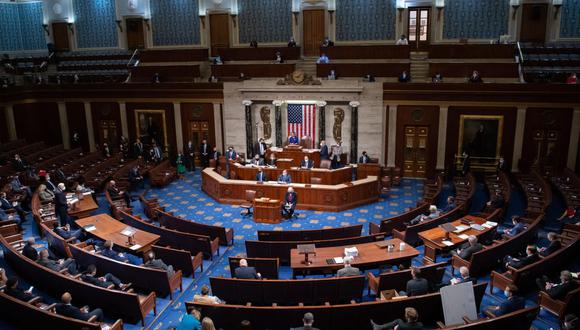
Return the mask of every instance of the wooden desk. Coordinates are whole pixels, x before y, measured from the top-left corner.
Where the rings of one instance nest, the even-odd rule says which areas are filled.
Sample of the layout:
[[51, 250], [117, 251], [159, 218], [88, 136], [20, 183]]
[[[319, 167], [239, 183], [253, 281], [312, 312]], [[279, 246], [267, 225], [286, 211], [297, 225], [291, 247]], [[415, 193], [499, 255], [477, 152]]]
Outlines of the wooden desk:
[[378, 77], [397, 77], [404, 71], [410, 72], [410, 63], [399, 63], [395, 62], [385, 63], [368, 63], [354, 62], [352, 63], [338, 63], [318, 64], [316, 65], [317, 71], [317, 77], [327, 77], [332, 69], [333, 69], [338, 77], [362, 77], [369, 74]]
[[380, 164], [376, 163], [358, 163], [356, 166], [357, 175], [357, 179], [363, 179], [368, 177], [369, 176], [376, 176], [380, 178], [382, 173], [382, 168]]
[[[318, 168], [306, 169], [302, 169], [295, 167], [288, 169], [288, 173], [291, 177], [293, 183], [301, 183], [310, 184], [313, 177], [322, 179], [320, 184], [329, 185], [334, 185], [351, 182], [352, 180], [352, 168], [350, 166], [332, 170]], [[242, 180], [256, 181], [256, 176], [258, 171], [257, 167], [245, 166], [238, 163], [235, 163], [233, 167], [237, 179]], [[282, 174], [283, 168], [262, 167], [269, 181], [276, 181], [278, 177]]]
[[[271, 147], [266, 152], [266, 158], [270, 159], [271, 154], [275, 154], [277, 159], [292, 159], [291, 166], [295, 167], [299, 167], [301, 162], [307, 155], [311, 161], [312, 160], [315, 168], [320, 166], [320, 149], [307, 149], [297, 146], [287, 147], [289, 146], [283, 148]], [[330, 153], [330, 147], [329, 150]]]
[[244, 73], [245, 77], [251, 78], [254, 77], [284, 77], [292, 73], [295, 69], [295, 64], [223, 64], [221, 65], [211, 65], [212, 75], [219, 78], [226, 77], [239, 77], [240, 73]]
[[[150, 250], [152, 245], [156, 243], [160, 239], [159, 235], [154, 234], [133, 228], [136, 232], [134, 236], [135, 245], [130, 247], [127, 243], [129, 239], [120, 232], [129, 226], [105, 214], [96, 215], [74, 221], [81, 227], [90, 225], [94, 225], [96, 229], [88, 232], [102, 240], [111, 240], [115, 245], [123, 248], [130, 252], [143, 253], [143, 254]], [[140, 244], [140, 247], [135, 247]]]
[[276, 224], [281, 221], [281, 204], [280, 200], [276, 199], [262, 198], [256, 198], [254, 201], [254, 221], [258, 223], [267, 223]]
[[246, 61], [257, 60], [274, 61], [276, 52], [280, 52], [283, 59], [286, 60], [296, 60], [300, 59], [300, 47], [260, 47], [256, 48], [243, 47], [227, 48], [218, 48], [217, 53], [221, 56], [222, 60], [227, 61], [233, 60], [238, 61]]
[[[462, 238], [458, 236], [466, 235], [468, 236], [472, 235], [480, 237], [484, 235], [493, 233], [497, 227], [487, 228], [481, 231], [476, 230], [472, 228], [466, 230], [458, 234], [454, 233], [449, 233], [449, 240], [454, 244], [449, 246], [442, 243], [442, 241], [447, 240], [445, 231], [441, 227], [437, 227], [417, 234], [423, 241], [425, 245], [424, 263], [432, 263], [436, 261], [436, 255], [439, 250], [453, 249], [467, 241], [467, 238]], [[461, 220], [466, 219], [475, 224], [481, 225], [487, 221], [486, 219], [479, 217], [468, 215], [450, 223], [456, 227], [462, 225]]]
[[[352, 266], [362, 269], [367, 269], [387, 264], [410, 264], [411, 259], [419, 255], [419, 251], [407, 243], [403, 251], [399, 251], [399, 246], [402, 241], [398, 239], [393, 239], [389, 240], [354, 245], [320, 248], [316, 248], [316, 255], [309, 255], [310, 265], [303, 264], [304, 259], [304, 255], [298, 253], [298, 249], [291, 249], [291, 259], [290, 263], [294, 276], [298, 273], [305, 274], [313, 272], [325, 272], [323, 273], [333, 272], [344, 267], [344, 264], [328, 264], [326, 260], [335, 257], [342, 257], [344, 254], [344, 248], [355, 246], [358, 250], [358, 256], [351, 262]], [[387, 252], [386, 244], [391, 244], [395, 245], [395, 250], [391, 252]], [[386, 247], [379, 247], [379, 243], [384, 245]]]
[[91, 194], [85, 195], [83, 199], [74, 204], [69, 208], [68, 213], [71, 217], [80, 218], [84, 218], [90, 216], [92, 212], [98, 209], [98, 207]]

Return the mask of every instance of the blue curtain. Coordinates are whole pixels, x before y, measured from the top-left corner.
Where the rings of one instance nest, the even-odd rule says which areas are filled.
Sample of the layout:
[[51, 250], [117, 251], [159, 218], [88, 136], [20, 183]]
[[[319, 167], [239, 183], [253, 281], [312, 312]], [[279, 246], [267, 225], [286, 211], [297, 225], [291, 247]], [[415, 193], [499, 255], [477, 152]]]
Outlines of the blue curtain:
[[158, 46], [181, 45], [189, 45], [200, 44], [200, 34], [198, 1], [186, 0], [151, 0], [150, 4], [153, 39], [154, 45]]
[[42, 2], [28, 2], [26, 3], [0, 3], [0, 51], [11, 51], [34, 50], [46, 49], [46, 44], [45, 33], [42, 26], [43, 22]]
[[563, 5], [561, 9], [561, 16], [560, 37], [565, 38], [580, 38], [580, 1], [576, 0], [564, 0]]
[[396, 11], [396, 0], [336, 0], [336, 40], [347, 41], [378, 40], [388, 40], [395, 39]]
[[239, 43], [249, 43], [254, 39], [260, 42], [285, 42], [289, 40], [292, 35], [292, 0], [238, 0], [239, 21]]
[[447, 0], [445, 3], [444, 16], [443, 39], [458, 39], [462, 38], [481, 39], [498, 39], [500, 35], [507, 34], [509, 18], [509, 0]]
[[75, 34], [78, 48], [118, 48], [118, 38], [116, 20], [115, 0], [74, 0], [75, 27]]

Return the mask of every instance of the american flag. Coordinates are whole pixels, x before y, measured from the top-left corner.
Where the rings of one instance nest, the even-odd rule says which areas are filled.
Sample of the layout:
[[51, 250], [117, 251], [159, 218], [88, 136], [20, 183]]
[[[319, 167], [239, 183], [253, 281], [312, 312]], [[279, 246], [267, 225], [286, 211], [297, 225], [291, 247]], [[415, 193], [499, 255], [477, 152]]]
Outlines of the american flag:
[[[315, 131], [316, 105], [314, 104], [288, 104], [288, 135], [289, 137], [291, 132], [295, 132], [297, 137], [300, 139], [305, 136], [311, 136], [312, 145], [316, 140]], [[314, 146], [311, 145], [307, 148], [311, 148]]]

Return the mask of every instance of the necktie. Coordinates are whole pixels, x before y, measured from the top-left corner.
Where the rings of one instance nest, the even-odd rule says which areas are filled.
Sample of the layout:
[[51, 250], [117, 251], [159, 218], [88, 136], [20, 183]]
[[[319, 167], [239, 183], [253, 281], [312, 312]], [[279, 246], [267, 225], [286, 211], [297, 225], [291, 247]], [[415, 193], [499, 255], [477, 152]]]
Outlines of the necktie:
[[291, 194], [289, 194], [288, 199], [289, 202], [292, 202], [293, 198], [293, 195]]
[[203, 152], [205, 155], [206, 151], [206, 146], [208, 145], [204, 144], [203, 147]]
[[263, 154], [264, 153], [263, 144], [260, 144], [260, 154]]

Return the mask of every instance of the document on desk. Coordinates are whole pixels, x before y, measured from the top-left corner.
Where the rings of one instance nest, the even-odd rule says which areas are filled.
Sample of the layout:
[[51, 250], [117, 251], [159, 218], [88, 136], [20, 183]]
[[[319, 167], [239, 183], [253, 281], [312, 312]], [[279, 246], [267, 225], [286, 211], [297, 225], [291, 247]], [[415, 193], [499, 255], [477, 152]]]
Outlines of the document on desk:
[[447, 240], [443, 240], [442, 243], [443, 244], [447, 246], [452, 246], [455, 244], [452, 242]]
[[134, 251], [135, 251], [142, 247], [141, 245], [137, 244], [134, 245], [129, 248]]
[[87, 225], [83, 227], [84, 230], [88, 232], [90, 232], [96, 230], [96, 226], [95, 226], [91, 224], [89, 225]]
[[459, 237], [459, 238], [464, 240], [468, 239], [469, 235], [463, 234], [457, 236]]

